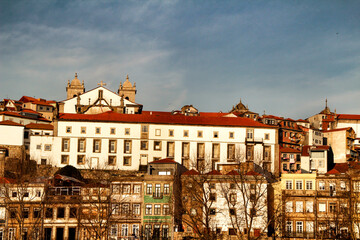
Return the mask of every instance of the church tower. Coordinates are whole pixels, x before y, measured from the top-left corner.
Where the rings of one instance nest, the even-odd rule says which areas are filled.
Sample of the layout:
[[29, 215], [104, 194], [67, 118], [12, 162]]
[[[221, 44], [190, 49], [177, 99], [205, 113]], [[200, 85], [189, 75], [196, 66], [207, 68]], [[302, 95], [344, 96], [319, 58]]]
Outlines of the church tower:
[[79, 94], [83, 94], [85, 90], [84, 83], [84, 81], [83, 80], [82, 84], [78, 78], [77, 72], [76, 74], [75, 72], [75, 77], [70, 84], [70, 80], [68, 80], [68, 83], [66, 88], [67, 94], [67, 99], [69, 99], [75, 97]]
[[122, 84], [120, 81], [120, 85], [118, 91], [118, 95], [123, 96], [124, 96], [124, 98], [132, 102], [135, 102], [135, 96], [137, 91], [136, 89], [136, 85], [135, 81], [133, 86], [129, 80], [129, 76], [127, 74], [126, 81]]

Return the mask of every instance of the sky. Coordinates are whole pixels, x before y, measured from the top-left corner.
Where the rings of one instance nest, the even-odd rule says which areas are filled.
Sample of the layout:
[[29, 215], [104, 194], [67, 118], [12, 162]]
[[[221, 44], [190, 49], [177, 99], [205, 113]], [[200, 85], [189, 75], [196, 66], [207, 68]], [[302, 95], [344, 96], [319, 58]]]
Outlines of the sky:
[[86, 91], [95, 88], [100, 81], [104, 81], [108, 89], [117, 92], [120, 82], [124, 82], [128, 73], [131, 82], [136, 82], [137, 91], [136, 102], [144, 105], [143, 109], [153, 111], [168, 111], [180, 109], [183, 105], [192, 104], [200, 111], [227, 112], [241, 100], [251, 111], [293, 118], [308, 118], [324, 109], [326, 97], [331, 110], [340, 113], [360, 114], [360, 1], [325, 0], [301, 1], [210, 1], [168, 1], [100, 1], [28, 0], [24, 1], [0, 0], [0, 98], [20, 99], [23, 95], [60, 101], [66, 98], [66, 84], [77, 72], [80, 80], [84, 80]]

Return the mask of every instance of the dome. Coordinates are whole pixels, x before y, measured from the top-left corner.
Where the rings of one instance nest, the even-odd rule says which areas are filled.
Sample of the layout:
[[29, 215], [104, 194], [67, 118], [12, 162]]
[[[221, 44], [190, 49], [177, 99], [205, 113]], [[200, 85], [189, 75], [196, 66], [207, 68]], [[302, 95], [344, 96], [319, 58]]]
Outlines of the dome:
[[130, 81], [129, 80], [128, 74], [125, 83], [124, 81], [123, 87], [126, 88], [132, 88], [132, 85]]
[[82, 85], [80, 81], [77, 77], [78, 77], [77, 73], [75, 73], [75, 77], [71, 82], [71, 86], [81, 86]]

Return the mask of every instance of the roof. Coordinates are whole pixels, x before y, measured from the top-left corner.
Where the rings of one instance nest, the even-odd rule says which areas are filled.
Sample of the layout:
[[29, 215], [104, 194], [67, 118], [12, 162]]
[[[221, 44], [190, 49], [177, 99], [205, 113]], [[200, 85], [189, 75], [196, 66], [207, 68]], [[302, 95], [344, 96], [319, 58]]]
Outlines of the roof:
[[338, 114], [337, 117], [338, 120], [344, 119], [349, 120], [360, 120], [360, 115], [358, 114]]
[[278, 120], [282, 120], [285, 118], [281, 117], [280, 117], [272, 115], [263, 115], [262, 118], [270, 118]]
[[350, 166], [346, 163], [336, 163], [333, 169], [332, 169], [325, 174], [337, 174], [346, 173], [348, 171], [349, 167]]
[[193, 169], [190, 170], [185, 172], [181, 175], [199, 175], [199, 172]]
[[35, 119], [39, 121], [51, 122], [51, 121], [42, 117], [38, 116], [37, 118], [33, 118], [19, 114], [20, 113], [16, 112], [2, 111], [4, 112], [0, 112], [0, 115], [12, 116], [21, 118], [30, 119]]
[[232, 170], [225, 175], [240, 175], [237, 171], [233, 170]]
[[252, 170], [248, 172], [244, 175], [253, 175], [257, 176], [261, 175], [261, 174]]
[[31, 109], [25, 109], [27, 108], [20, 110], [23, 112], [31, 113], [39, 115], [40, 115], [42, 114], [38, 112]]
[[164, 164], [169, 163], [173, 164], [174, 163], [178, 163], [172, 159], [168, 158], [166, 158], [164, 159], [156, 160], [152, 162], [148, 163], [151, 164]]
[[281, 147], [280, 150], [281, 153], [300, 153], [301, 151], [295, 149], [289, 148], [288, 147], [284, 148]]
[[352, 128], [350, 127], [346, 127], [348, 128], [341, 128], [329, 130], [324, 130], [321, 132], [331, 132], [342, 131], [346, 131]]
[[35, 104], [49, 106], [53, 106], [49, 103], [55, 103], [55, 101], [49, 101], [44, 99], [38, 98], [38, 99], [31, 97], [27, 96], [23, 96], [19, 101], [21, 101], [25, 103], [30, 102]]
[[309, 121], [307, 120], [302, 119], [298, 119], [297, 121], [296, 119], [296, 122], [300, 122], [309, 123]]
[[52, 130], [54, 129], [53, 125], [47, 124], [29, 123], [31, 124], [27, 124], [25, 127], [25, 128], [30, 129], [37, 129], [48, 130]]
[[324, 145], [315, 145], [313, 146], [309, 145], [305, 145], [307, 146], [303, 146], [302, 150], [302, 154], [300, 155], [305, 156], [310, 156], [309, 152], [311, 152], [308, 150], [326, 150], [326, 151], [330, 149], [330, 146]]
[[0, 124], [1, 125], [18, 126], [19, 126], [23, 127], [24, 125], [8, 120], [4, 120], [6, 121], [1, 121]]
[[8, 183], [15, 183], [15, 180], [13, 179], [8, 178], [4, 177], [0, 177], [0, 182], [1, 184]]
[[243, 118], [239, 117], [235, 118], [221, 117], [208, 117], [196, 116], [174, 115], [158, 115], [136, 114], [122, 114], [110, 111], [98, 114], [75, 114], [63, 113], [59, 115], [59, 121], [83, 121], [106, 122], [116, 122], [139, 123], [169, 124], [180, 125], [196, 125], [219, 126], [237, 126], [248, 127], [271, 128], [277, 128], [276, 126], [272, 126], [266, 125], [248, 118]]

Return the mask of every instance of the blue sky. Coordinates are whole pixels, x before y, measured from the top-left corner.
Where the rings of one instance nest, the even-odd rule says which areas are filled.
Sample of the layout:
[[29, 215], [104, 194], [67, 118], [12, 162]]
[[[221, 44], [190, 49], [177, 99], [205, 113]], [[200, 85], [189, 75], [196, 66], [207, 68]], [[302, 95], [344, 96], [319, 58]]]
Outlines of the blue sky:
[[241, 99], [252, 111], [294, 118], [306, 118], [322, 110], [327, 96], [330, 109], [336, 108], [338, 113], [349, 113], [360, 114], [359, 100], [360, 94], [360, 1], [284, 1], [88, 1], [12, 1], [1, 0], [0, 8], [0, 98], [18, 99], [24, 95], [56, 100], [66, 99], [65, 87], [68, 79], [72, 80], [76, 71], [84, 82], [87, 90], [94, 88], [102, 80], [107, 83], [107, 88], [117, 92], [120, 81], [124, 82], [127, 74], [136, 83], [138, 91], [136, 101], [144, 105], [144, 110], [160, 110], [165, 111], [179, 109], [186, 104], [192, 104], [201, 111], [228, 111]]

